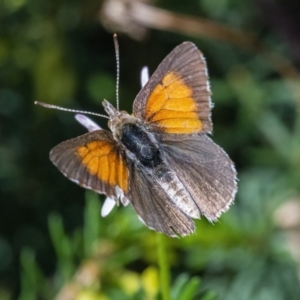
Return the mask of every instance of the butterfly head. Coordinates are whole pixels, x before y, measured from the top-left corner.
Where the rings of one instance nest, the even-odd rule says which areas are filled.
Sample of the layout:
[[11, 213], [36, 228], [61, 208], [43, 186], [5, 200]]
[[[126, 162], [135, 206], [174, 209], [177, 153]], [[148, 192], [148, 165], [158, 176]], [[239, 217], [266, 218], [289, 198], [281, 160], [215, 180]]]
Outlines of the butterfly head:
[[106, 100], [105, 99], [102, 103], [102, 104], [105, 110], [109, 117], [108, 126], [112, 132], [115, 139], [118, 140], [120, 139], [122, 128], [125, 124], [138, 122], [138, 119], [130, 115], [128, 112], [124, 111], [120, 111], [114, 107], [111, 103]]

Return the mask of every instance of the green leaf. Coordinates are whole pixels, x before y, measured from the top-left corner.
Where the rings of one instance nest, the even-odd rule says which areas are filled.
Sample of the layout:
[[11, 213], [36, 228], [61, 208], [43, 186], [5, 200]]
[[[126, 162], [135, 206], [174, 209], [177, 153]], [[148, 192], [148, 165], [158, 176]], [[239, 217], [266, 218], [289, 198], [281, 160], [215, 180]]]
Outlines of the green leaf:
[[201, 281], [202, 280], [198, 277], [193, 277], [184, 285], [181, 291], [177, 300], [192, 300], [195, 295], [200, 285]]
[[188, 281], [189, 280], [189, 276], [185, 273], [181, 273], [176, 279], [173, 285], [172, 286], [171, 295], [171, 299], [178, 299], [179, 295], [180, 295], [181, 291], [185, 285]]
[[266, 112], [262, 117], [259, 122], [258, 125], [260, 129], [268, 139], [269, 141], [273, 146], [287, 161], [289, 161], [289, 157], [291, 142], [291, 135], [283, 124], [276, 115], [270, 112]]
[[74, 248], [71, 241], [65, 233], [64, 230], [61, 217], [56, 214], [51, 214], [49, 218], [49, 229], [51, 238], [58, 258], [58, 266], [60, 273], [64, 280], [68, 280], [73, 274], [74, 270], [74, 262], [73, 264], [74, 255], [73, 250]]
[[84, 240], [84, 252], [86, 257], [88, 257], [91, 253], [93, 249], [93, 246], [98, 239], [99, 238], [100, 220], [101, 217], [100, 212], [100, 206], [98, 197], [96, 193], [87, 190], [86, 195], [86, 206], [84, 216], [84, 226], [83, 230]]
[[39, 268], [36, 262], [34, 253], [31, 249], [27, 248], [23, 248], [21, 252], [20, 258], [20, 262], [22, 270], [21, 277], [21, 293], [18, 300], [33, 300], [37, 299], [38, 292], [43, 286], [44, 277]]

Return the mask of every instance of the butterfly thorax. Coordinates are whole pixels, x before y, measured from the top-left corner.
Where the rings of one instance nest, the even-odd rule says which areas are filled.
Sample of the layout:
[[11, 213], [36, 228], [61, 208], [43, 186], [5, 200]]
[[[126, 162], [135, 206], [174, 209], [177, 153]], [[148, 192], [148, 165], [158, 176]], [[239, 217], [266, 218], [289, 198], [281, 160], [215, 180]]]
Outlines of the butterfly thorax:
[[144, 167], [153, 169], [162, 164], [161, 154], [159, 150], [156, 142], [151, 138], [151, 134], [145, 130], [143, 125], [136, 122], [130, 123], [124, 123], [120, 129], [120, 141], [125, 148], [128, 156], [134, 163], [143, 165]]
[[158, 144], [155, 140], [154, 136], [146, 130], [144, 124], [138, 119], [133, 116], [129, 115], [126, 111], [119, 111], [111, 105], [108, 101], [104, 100], [103, 105], [106, 111], [110, 118], [108, 125], [111, 130], [113, 134], [114, 139], [119, 143], [128, 156], [134, 163], [141, 164], [145, 167], [150, 168], [154, 168], [162, 163], [161, 155], [158, 148]]

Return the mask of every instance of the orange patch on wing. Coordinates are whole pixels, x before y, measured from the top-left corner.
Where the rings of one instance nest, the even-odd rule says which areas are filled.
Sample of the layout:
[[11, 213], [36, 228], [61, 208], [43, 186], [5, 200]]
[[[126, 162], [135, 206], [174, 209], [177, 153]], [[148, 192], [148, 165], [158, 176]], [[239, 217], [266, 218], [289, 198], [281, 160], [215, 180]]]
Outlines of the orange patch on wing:
[[77, 149], [77, 155], [80, 157], [81, 161], [85, 166], [90, 174], [98, 177], [98, 179], [111, 186], [119, 186], [125, 193], [128, 189], [128, 170], [125, 163], [123, 159], [115, 149], [115, 145], [106, 141], [95, 141], [87, 144]]
[[198, 133], [202, 128], [202, 123], [199, 118], [197, 110], [197, 105], [193, 97], [193, 92], [191, 88], [183, 82], [180, 76], [173, 72], [169, 72], [163, 77], [162, 82], [156, 86], [150, 95], [146, 105], [146, 120], [150, 123], [154, 123], [164, 131], [168, 133], [181, 134]]

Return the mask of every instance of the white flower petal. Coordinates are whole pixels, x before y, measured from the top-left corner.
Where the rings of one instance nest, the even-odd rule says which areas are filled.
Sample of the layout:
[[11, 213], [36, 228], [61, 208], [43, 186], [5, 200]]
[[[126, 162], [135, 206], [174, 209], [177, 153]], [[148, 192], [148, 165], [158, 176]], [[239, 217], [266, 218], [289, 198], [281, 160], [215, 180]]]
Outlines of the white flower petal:
[[143, 88], [148, 81], [149, 79], [149, 71], [147, 66], [144, 66], [141, 71], [141, 85]]
[[76, 120], [82, 125], [90, 132], [97, 130], [102, 129], [101, 127], [89, 118], [84, 115], [80, 114], [76, 114], [75, 117]]
[[106, 197], [108, 198], [106, 198], [101, 210], [101, 215], [102, 217], [106, 217], [112, 210], [116, 204], [116, 202], [114, 198]]

